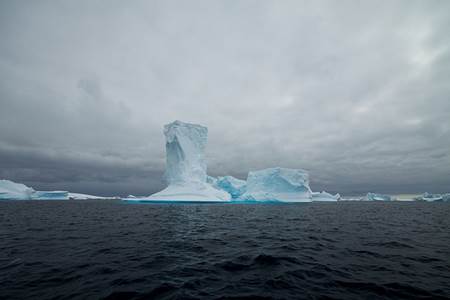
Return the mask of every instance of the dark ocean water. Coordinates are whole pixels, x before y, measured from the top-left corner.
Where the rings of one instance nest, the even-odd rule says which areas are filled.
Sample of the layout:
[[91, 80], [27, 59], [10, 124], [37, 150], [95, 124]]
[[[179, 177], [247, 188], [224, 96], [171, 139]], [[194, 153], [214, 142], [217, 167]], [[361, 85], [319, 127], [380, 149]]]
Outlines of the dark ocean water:
[[1, 201], [0, 206], [0, 299], [287, 299], [450, 299], [450, 203], [349, 202], [282, 205], [226, 205], [221, 204], [173, 205], [124, 204], [119, 201], [57, 201], [23, 202]]

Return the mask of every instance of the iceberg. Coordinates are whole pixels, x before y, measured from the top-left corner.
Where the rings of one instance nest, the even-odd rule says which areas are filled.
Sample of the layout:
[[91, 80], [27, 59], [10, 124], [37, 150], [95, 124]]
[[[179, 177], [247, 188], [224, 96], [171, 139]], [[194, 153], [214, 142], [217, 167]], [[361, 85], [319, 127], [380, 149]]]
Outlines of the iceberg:
[[0, 180], [0, 199], [15, 200], [30, 200], [32, 195], [35, 191], [31, 188], [23, 184], [14, 182], [9, 180]]
[[116, 197], [101, 197], [83, 194], [75, 193], [70, 193], [66, 191], [37, 191], [32, 188], [25, 185], [21, 183], [16, 183], [12, 181], [8, 180], [0, 180], [0, 200], [58, 200], [81, 199], [119, 199]]
[[365, 196], [343, 196], [338, 200], [345, 201], [366, 201]]
[[69, 193], [66, 191], [35, 191], [31, 196], [31, 200], [68, 200], [69, 198]]
[[309, 176], [306, 171], [299, 169], [292, 169], [276, 167], [277, 168], [271, 168], [249, 172], [247, 179], [246, 191], [240, 198], [241, 200], [254, 201], [269, 201], [292, 202], [311, 202], [312, 198], [312, 192], [309, 186]]
[[392, 196], [388, 195], [372, 193], [368, 192], [370, 193], [367, 193], [366, 198], [369, 201], [390, 201], [394, 200]]
[[324, 191], [320, 192], [313, 192], [312, 195], [312, 201], [338, 201], [341, 197], [339, 193], [338, 193], [335, 195], [333, 195]]
[[439, 201], [443, 201], [444, 199], [443, 195], [439, 194], [433, 194], [426, 192], [420, 197], [419, 196], [419, 200], [427, 201], [428, 202]]
[[416, 194], [397, 194], [392, 197], [394, 197], [396, 201], [415, 201], [418, 195]]
[[239, 199], [239, 198], [246, 190], [246, 182], [247, 181], [238, 179], [232, 176], [225, 176], [221, 177], [218, 177], [214, 184], [215, 184], [216, 188], [223, 190], [230, 194], [233, 199]]
[[[87, 194], [77, 193], [73, 193], [69, 192], [68, 195], [68, 199], [73, 200], [105, 200], [116, 199], [120, 199], [120, 197], [113, 196], [109, 197], [97, 196]], [[128, 197], [130, 197], [129, 195]]]
[[128, 201], [195, 201], [218, 202], [229, 201], [231, 197], [227, 192], [215, 188], [206, 172], [207, 167], [204, 153], [207, 141], [208, 128], [200, 125], [187, 123], [179, 121], [175, 121], [164, 126], [164, 133], [166, 140], [166, 171], [164, 175], [168, 185], [165, 189], [148, 197], [130, 198], [124, 198]]

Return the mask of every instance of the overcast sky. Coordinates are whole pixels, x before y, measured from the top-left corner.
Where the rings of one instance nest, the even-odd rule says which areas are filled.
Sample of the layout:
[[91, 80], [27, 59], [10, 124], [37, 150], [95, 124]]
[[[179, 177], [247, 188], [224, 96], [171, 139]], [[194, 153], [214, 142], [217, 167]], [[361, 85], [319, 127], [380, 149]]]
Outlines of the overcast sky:
[[245, 179], [248, 171], [274, 166], [307, 169], [310, 173], [312, 189], [342, 192], [450, 192], [450, 1], [105, 1], [0, 1], [0, 177], [24, 183], [38, 189], [58, 189], [106, 195], [149, 194], [164, 187], [165, 150], [162, 126], [176, 119], [209, 127], [209, 142], [207, 147], [208, 171], [211, 175], [233, 175]]

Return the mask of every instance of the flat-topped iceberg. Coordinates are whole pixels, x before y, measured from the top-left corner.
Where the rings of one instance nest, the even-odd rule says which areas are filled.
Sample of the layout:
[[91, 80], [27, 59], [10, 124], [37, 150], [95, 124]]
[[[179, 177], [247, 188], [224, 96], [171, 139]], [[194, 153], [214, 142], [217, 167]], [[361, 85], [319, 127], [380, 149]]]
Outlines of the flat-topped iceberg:
[[371, 201], [390, 201], [394, 200], [392, 196], [383, 194], [370, 193], [369, 191], [366, 196], [366, 200]]
[[78, 193], [73, 193], [69, 192], [68, 194], [68, 198], [71, 200], [107, 200], [118, 199], [120, 200], [121, 198], [117, 196], [108, 196], [106, 197], [102, 196], [98, 196], [86, 194]]
[[65, 200], [69, 199], [69, 192], [65, 191], [35, 191], [31, 196], [31, 200]]
[[312, 195], [312, 201], [338, 201], [340, 198], [340, 194], [338, 193], [334, 195], [331, 194], [324, 191], [320, 192], [313, 192]]
[[240, 197], [242, 200], [261, 201], [299, 202], [311, 202], [312, 198], [312, 193], [309, 184], [309, 176], [306, 171], [299, 169], [277, 168], [271, 168], [249, 172], [247, 179], [246, 192]]
[[166, 140], [166, 169], [165, 176], [168, 186], [163, 190], [148, 197], [144, 197], [124, 198], [128, 201], [197, 201], [218, 202], [229, 201], [231, 197], [227, 192], [217, 189], [208, 181], [206, 162], [204, 153], [207, 141], [208, 128], [200, 125], [187, 123], [176, 121], [164, 126], [164, 133]]

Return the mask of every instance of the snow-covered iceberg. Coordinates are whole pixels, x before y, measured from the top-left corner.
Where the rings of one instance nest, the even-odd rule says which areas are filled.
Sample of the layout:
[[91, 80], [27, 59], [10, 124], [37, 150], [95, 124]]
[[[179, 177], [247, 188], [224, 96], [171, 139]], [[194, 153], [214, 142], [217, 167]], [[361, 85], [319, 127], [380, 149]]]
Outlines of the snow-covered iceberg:
[[9, 180], [0, 180], [0, 199], [15, 200], [30, 200], [32, 195], [35, 191], [31, 188], [23, 184], [14, 182]]
[[369, 191], [366, 196], [366, 200], [371, 201], [390, 201], [394, 200], [392, 196], [383, 194], [370, 193]]
[[187, 123], [176, 121], [164, 126], [164, 133], [166, 140], [166, 167], [165, 178], [168, 184], [167, 188], [148, 197], [124, 198], [128, 201], [195, 201], [218, 202], [229, 201], [231, 197], [227, 192], [215, 188], [212, 184], [207, 181], [206, 162], [204, 153], [207, 141], [208, 128], [200, 125]]
[[299, 169], [277, 168], [271, 168], [249, 172], [247, 179], [246, 192], [239, 198], [243, 200], [260, 201], [300, 202], [311, 202], [312, 198], [312, 193], [309, 184], [309, 176], [306, 171]]
[[215, 187], [219, 189], [223, 190], [230, 194], [233, 199], [238, 199], [242, 196], [241, 195], [245, 193], [246, 189], [246, 181], [244, 180], [238, 179], [232, 176], [225, 176], [221, 177], [218, 177], [215, 181], [213, 180]]
[[338, 201], [340, 198], [340, 194], [338, 193], [334, 195], [331, 194], [324, 191], [320, 192], [313, 192], [312, 195], [312, 201]]

